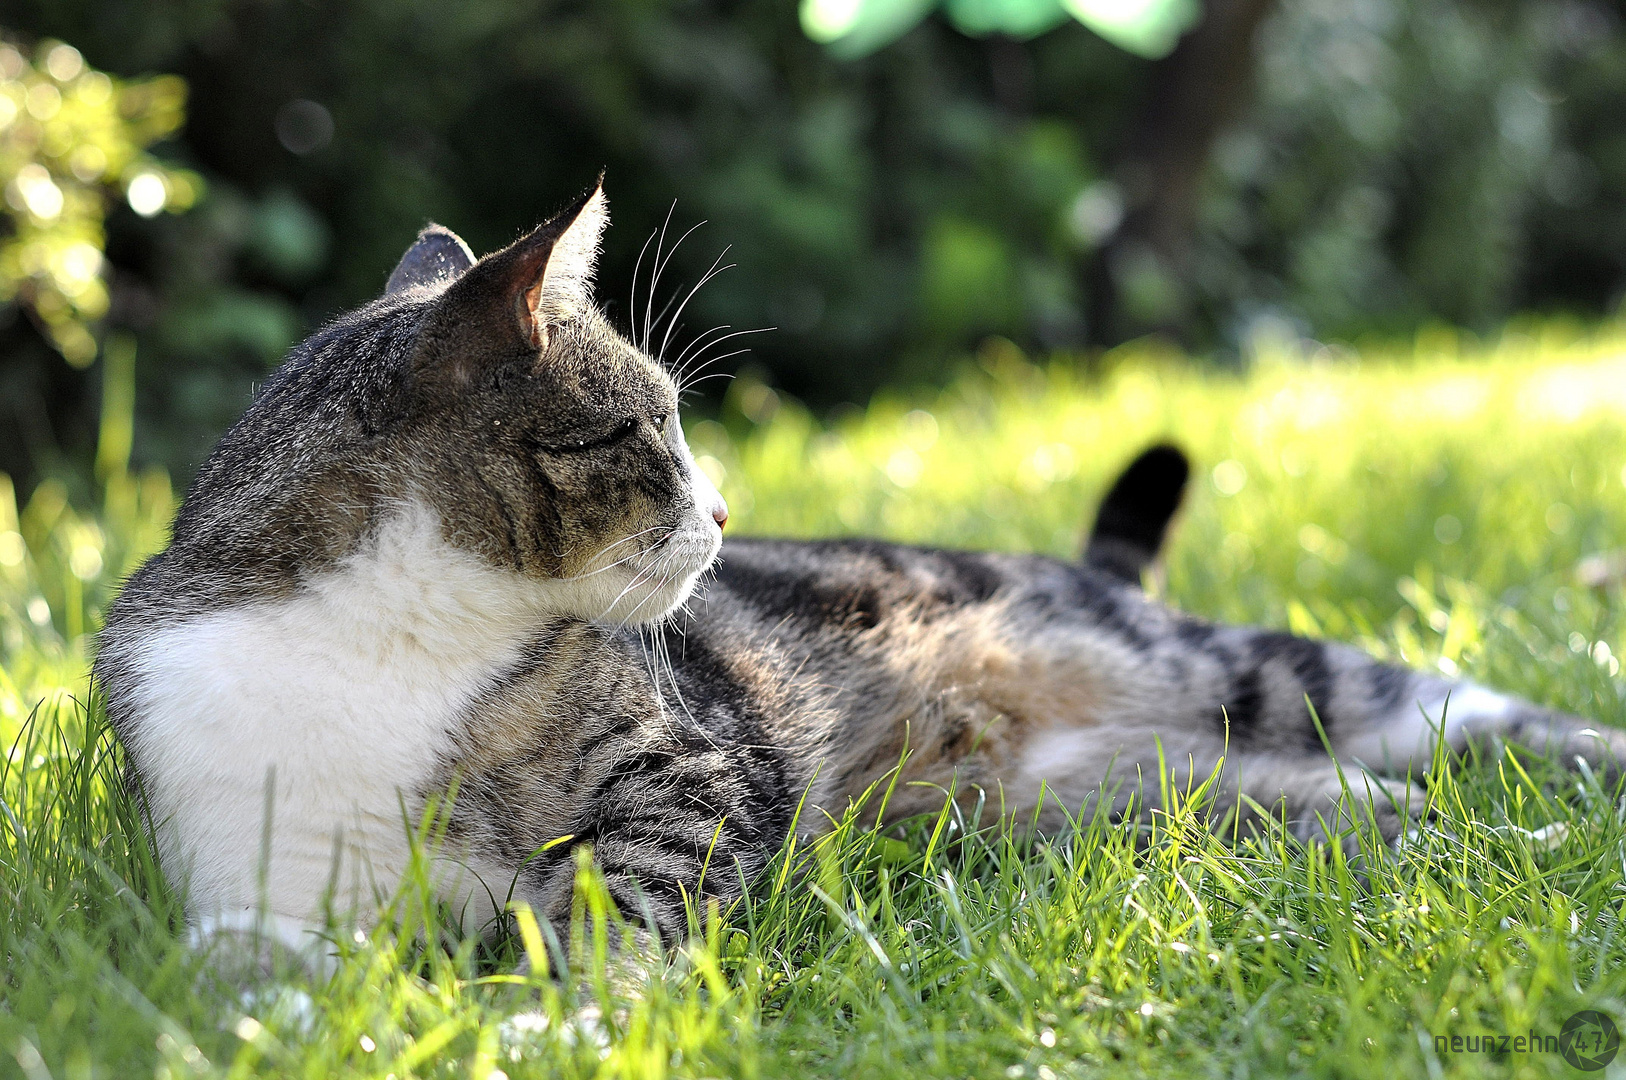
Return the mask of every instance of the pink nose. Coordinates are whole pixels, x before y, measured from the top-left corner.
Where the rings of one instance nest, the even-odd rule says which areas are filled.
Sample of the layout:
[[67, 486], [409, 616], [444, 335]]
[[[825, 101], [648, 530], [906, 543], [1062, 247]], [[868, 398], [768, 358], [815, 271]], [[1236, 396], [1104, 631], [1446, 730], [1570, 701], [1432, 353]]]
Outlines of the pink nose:
[[729, 515], [725, 504], [719, 503], [713, 508], [712, 516], [720, 530], [725, 526]]

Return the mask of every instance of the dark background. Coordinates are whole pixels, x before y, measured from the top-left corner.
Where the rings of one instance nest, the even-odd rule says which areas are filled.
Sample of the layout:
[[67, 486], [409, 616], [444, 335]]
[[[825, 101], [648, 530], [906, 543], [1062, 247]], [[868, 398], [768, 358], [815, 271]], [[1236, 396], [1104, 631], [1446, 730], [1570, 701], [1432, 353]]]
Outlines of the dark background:
[[[693, 282], [723, 248], [738, 266], [708, 285], [688, 308], [687, 328], [774, 326], [740, 362], [818, 408], [863, 399], [880, 385], [940, 379], [956, 355], [997, 334], [1031, 350], [1089, 351], [1149, 332], [1166, 333], [1208, 363], [1238, 363], [1262, 326], [1330, 341], [1404, 335], [1435, 319], [1486, 332], [1521, 310], [1607, 316], [1626, 289], [1626, 2], [1599, 0], [1206, 0], [1203, 21], [1162, 61], [1133, 57], [1071, 22], [1030, 41], [966, 37], [936, 15], [875, 55], [847, 62], [804, 37], [793, 0], [604, 0], [573, 4], [523, 0], [381, 0], [323, 5], [275, 0], [7, 0], [0, 29], [20, 45], [58, 37], [115, 76], [172, 71], [189, 83], [188, 124], [158, 154], [203, 175], [208, 194], [190, 213], [144, 220], [121, 206], [108, 219], [114, 305], [103, 331], [130, 330], [138, 339], [136, 459], [189, 473], [290, 344], [330, 315], [377, 294], [394, 261], [426, 220], [446, 223], [482, 252], [507, 243], [607, 171], [613, 223], [599, 281], [602, 300], [623, 326], [639, 248], [669, 213], [677, 232], [708, 219], [672, 260], [662, 292]], [[96, 430], [98, 371], [70, 368], [16, 311], [0, 311], [0, 466], [26, 491], [44, 474], [85, 476]]]

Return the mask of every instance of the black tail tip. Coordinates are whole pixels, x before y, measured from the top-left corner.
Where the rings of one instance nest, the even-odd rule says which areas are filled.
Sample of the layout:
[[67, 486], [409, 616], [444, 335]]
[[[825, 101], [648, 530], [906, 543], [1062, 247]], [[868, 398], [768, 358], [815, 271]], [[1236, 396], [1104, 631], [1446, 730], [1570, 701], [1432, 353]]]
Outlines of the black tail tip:
[[1189, 458], [1177, 447], [1167, 443], [1154, 445], [1141, 452], [1116, 480], [1104, 498], [1083, 555], [1084, 563], [1132, 583], [1139, 583], [1143, 571], [1152, 564], [1161, 549], [1170, 523], [1181, 503], [1190, 474]]

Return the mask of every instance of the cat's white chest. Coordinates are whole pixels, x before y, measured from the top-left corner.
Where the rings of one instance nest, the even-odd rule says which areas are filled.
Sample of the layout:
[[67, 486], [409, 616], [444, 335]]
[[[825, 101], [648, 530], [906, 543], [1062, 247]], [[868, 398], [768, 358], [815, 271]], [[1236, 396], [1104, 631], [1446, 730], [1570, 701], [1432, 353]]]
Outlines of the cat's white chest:
[[409, 829], [419, 825], [419, 795], [447, 747], [450, 728], [472, 697], [517, 657], [549, 609], [547, 591], [448, 547], [428, 511], [409, 510], [393, 521], [369, 550], [285, 600], [239, 606], [160, 630], [142, 642], [137, 663], [141, 719], [134, 748], [157, 817], [166, 870], [186, 877], [191, 910], [206, 919], [224, 919], [264, 904], [278, 916], [317, 920], [329, 903], [336, 913], [366, 909], [375, 894], [390, 895], [410, 859]]

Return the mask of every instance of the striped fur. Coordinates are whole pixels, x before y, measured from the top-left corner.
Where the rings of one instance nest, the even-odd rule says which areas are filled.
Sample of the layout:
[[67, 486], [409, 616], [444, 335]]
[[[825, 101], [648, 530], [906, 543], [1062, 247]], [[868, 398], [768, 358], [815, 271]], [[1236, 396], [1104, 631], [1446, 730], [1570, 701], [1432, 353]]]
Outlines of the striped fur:
[[450, 232], [428, 229], [392, 277], [390, 293], [301, 344], [207, 461], [176, 520], [173, 544], [134, 575], [109, 615], [95, 672], [159, 830], [161, 854], [203, 932], [264, 928], [299, 947], [326, 918], [366, 920], [408, 865], [407, 829], [431, 802], [453, 792], [437, 885], [473, 926], [485, 925], [514, 896], [559, 921], [568, 915], [575, 852], [590, 847], [619, 903], [667, 942], [684, 933], [686, 901], [737, 897], [793, 826], [815, 831], [902, 760], [894, 816], [985, 793], [1049, 829], [1095, 798], [1155, 797], [1159, 752], [1181, 778], [1222, 769], [1218, 808], [1280, 813], [1306, 838], [1352, 813], [1304, 701], [1312, 702], [1337, 755], [1373, 771], [1355, 775], [1359, 798], [1393, 837], [1423, 802], [1405, 778], [1418, 775], [1439, 730], [1455, 751], [1483, 739], [1508, 739], [1608, 767], [1626, 750], [1621, 734], [1471, 685], [1380, 664], [1354, 649], [1260, 629], [1212, 625], [1151, 602], [1135, 585], [1177, 503], [1185, 467], [1140, 472], [1105, 508], [1092, 556], [1077, 564], [1038, 557], [928, 550], [868, 541], [720, 541], [726, 510], [683, 444], [671, 379], [585, 302], [604, 204], [598, 189], [511, 247], [473, 263]]
[[[1626, 747], [1620, 735], [1480, 688], [1377, 663], [1356, 649], [1261, 629], [1215, 625], [1150, 602], [1137, 588], [1095, 569], [1037, 557], [936, 551], [862, 541], [725, 543], [715, 579], [675, 618], [641, 634], [576, 623], [556, 625], [468, 711], [456, 751], [432, 788], [459, 777], [454, 836], [473, 850], [497, 853], [502, 875], [521, 863], [520, 892], [556, 918], [568, 912], [571, 843], [592, 842], [618, 900], [630, 911], [651, 911], [667, 939], [683, 931], [683, 896], [731, 898], [776, 848], [804, 791], [803, 828], [815, 830], [901, 761], [907, 762], [888, 808], [893, 817], [936, 810], [951, 787], [969, 801], [984, 791], [1023, 821], [1037, 809], [1041, 828], [1054, 828], [1109, 786], [1121, 810], [1132, 792], [1155, 805], [1159, 749], [1180, 780], [1204, 778], [1224, 759], [1216, 810], [1281, 813], [1306, 839], [1365, 811], [1340, 804], [1342, 785], [1304, 703], [1313, 702], [1329, 739], [1386, 835], [1397, 836], [1425, 798], [1403, 779], [1426, 771], [1437, 726], [1458, 753], [1478, 738], [1508, 738], [1604, 768]], [[526, 863], [527, 854], [565, 835], [575, 838]]]

